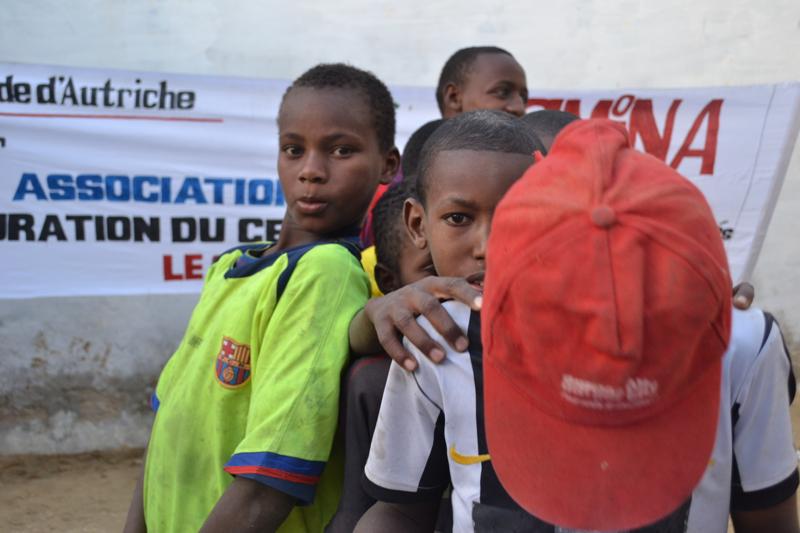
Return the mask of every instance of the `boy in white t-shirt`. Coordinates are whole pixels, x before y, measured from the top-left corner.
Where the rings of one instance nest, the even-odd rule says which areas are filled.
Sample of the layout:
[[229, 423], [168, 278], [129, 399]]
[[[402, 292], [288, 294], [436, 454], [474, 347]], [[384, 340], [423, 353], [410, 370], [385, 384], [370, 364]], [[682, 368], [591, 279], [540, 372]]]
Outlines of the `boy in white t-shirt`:
[[[723, 362], [722, 388], [719, 383], [719, 357], [723, 351], [717, 348], [716, 363], [709, 354], [712, 376], [716, 364], [717, 382], [711, 389], [715, 398], [694, 409], [704, 412], [705, 422], [723, 416], [713, 454], [703, 481], [689, 500], [684, 501], [704, 470], [714, 439], [713, 422], [699, 425], [702, 439], [694, 440], [681, 457], [693, 457], [693, 466], [686, 468], [679, 460], [671, 465], [682, 473], [668, 482], [664, 477], [650, 486], [672, 485], [672, 493], [656, 507], [665, 513], [678, 506], [677, 510], [645, 531], [684, 531], [689, 510], [689, 532], [726, 530], [731, 477], [735, 483], [730, 505], [738, 531], [796, 531], [794, 492], [798, 484], [787, 410], [794, 378], [778, 332], [767, 315], [755, 310], [735, 315], [733, 337]], [[395, 509], [395, 516], [411, 517], [420, 514], [426, 486], [437, 481], [425, 478], [434, 462], [443, 459], [425, 455], [428, 432], [426, 421], [445, 415], [445, 427], [450, 426], [448, 444], [457, 525], [491, 531], [491, 523], [499, 530], [565, 531], [523, 512], [510, 497], [501, 498], [483, 431], [483, 418], [480, 337], [480, 317], [459, 304], [445, 304], [448, 312], [469, 337], [469, 353], [449, 353], [444, 365], [438, 369], [417, 351], [413, 351], [422, 368], [414, 375], [405, 374], [398, 366], [392, 370], [376, 435], [367, 475], [375, 494]], [[603, 509], [602, 498], [589, 505], [572, 486], [562, 500], [579, 507], [593, 528], [645, 523], [641, 513], [638, 518], [629, 516], [648, 506], [631, 505], [615, 510]], [[702, 235], [720, 256], [719, 236], [712, 231]], [[512, 219], [504, 234], [524, 235], [520, 221]], [[419, 322], [443, 347], [447, 345], [426, 320]], [[506, 419], [503, 426], [519, 433], [521, 418]], [[536, 437], [515, 439], [522, 450], [529, 450]], [[514, 484], [505, 487], [521, 504], [525, 497]], [[569, 389], [586, 392], [585, 382], [572, 380]], [[577, 513], [574, 507], [560, 519], [568, 525]], [[724, 283], [716, 283], [716, 297], [725, 300]], [[735, 454], [738, 461], [740, 491], [736, 489], [737, 473], [732, 473]], [[525, 252], [522, 246], [511, 246], [507, 249], [512, 256]], [[560, 444], [565, 450], [574, 445], [570, 433]], [[527, 481], [536, 477], [544, 461], [538, 461]], [[527, 472], [530, 466], [522, 466], [517, 455], [513, 468]], [[510, 328], [500, 328], [502, 338], [514, 337]], [[558, 524], [558, 519], [546, 509], [541, 514]], [[674, 278], [664, 288], [674, 295]], [[645, 387], [639, 387], [638, 398], [647, 398]], [[507, 265], [512, 259], [497, 254], [502, 264]], [[413, 464], [421, 464], [418, 479], [413, 470]], [[498, 323], [491, 314], [483, 325]], [[525, 296], [518, 283], [512, 293]], [[407, 443], [403, 435], [414, 435], [414, 442]], [[551, 461], [556, 469], [568, 461]], [[366, 520], [360, 525], [365, 528], [376, 523]], [[704, 389], [707, 401], [710, 388], [706, 382]], [[572, 478], [591, 477], [592, 471]], [[555, 492], [557, 487], [551, 482], [548, 489]], [[763, 438], [762, 429], [769, 432], [769, 438]], [[720, 389], [723, 397], [717, 410]], [[428, 450], [437, 448], [431, 440]], [[650, 518], [657, 518], [649, 508]], [[643, 492], [635, 497], [647, 498]]]

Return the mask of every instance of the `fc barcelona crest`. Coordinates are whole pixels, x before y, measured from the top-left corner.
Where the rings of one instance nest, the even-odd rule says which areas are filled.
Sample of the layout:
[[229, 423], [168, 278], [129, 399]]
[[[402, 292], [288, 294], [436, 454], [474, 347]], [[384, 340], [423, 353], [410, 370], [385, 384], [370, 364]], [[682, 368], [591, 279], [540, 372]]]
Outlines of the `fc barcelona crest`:
[[250, 347], [231, 338], [227, 337], [223, 337], [221, 348], [216, 360], [215, 372], [218, 380], [224, 387], [235, 388], [242, 386], [249, 380], [250, 374]]

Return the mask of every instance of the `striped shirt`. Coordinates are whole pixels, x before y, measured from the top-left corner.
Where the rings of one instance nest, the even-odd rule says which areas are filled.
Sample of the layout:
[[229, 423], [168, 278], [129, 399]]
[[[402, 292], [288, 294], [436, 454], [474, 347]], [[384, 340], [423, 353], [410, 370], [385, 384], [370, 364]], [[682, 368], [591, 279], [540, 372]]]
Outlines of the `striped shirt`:
[[[519, 530], [549, 532], [561, 530], [525, 513], [505, 492], [492, 468], [485, 439], [483, 409], [482, 348], [480, 337], [480, 316], [462, 304], [449, 301], [443, 305], [469, 338], [469, 350], [461, 353], [448, 349], [446, 360], [437, 366], [406, 341], [406, 345], [420, 364], [414, 374], [392, 364], [365, 472], [365, 487], [372, 496], [382, 501], [404, 503], [427, 500], [441, 493], [442, 485], [452, 478], [453, 531], [503, 531], [520, 524]], [[755, 309], [733, 312], [733, 331], [730, 345], [724, 356], [719, 425], [716, 444], [706, 473], [692, 495], [687, 530], [692, 533], [725, 533], [730, 510], [755, 510], [771, 507], [793, 495], [798, 485], [797, 460], [793, 444], [789, 408], [794, 395], [794, 378], [788, 353], [775, 320], [767, 313]], [[425, 318], [418, 322], [441, 346], [449, 346]], [[444, 425], [443, 437], [437, 438], [437, 427]]]

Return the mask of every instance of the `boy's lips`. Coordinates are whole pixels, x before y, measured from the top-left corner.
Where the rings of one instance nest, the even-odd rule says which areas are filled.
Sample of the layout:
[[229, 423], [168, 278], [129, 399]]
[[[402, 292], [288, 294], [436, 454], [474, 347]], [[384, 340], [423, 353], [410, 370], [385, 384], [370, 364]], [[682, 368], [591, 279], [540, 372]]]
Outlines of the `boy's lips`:
[[480, 290], [484, 289], [483, 288], [484, 276], [485, 272], [477, 272], [465, 278], [467, 282]]
[[318, 214], [324, 210], [327, 207], [328, 203], [319, 199], [313, 198], [304, 198], [296, 201], [296, 206], [303, 214], [310, 215]]

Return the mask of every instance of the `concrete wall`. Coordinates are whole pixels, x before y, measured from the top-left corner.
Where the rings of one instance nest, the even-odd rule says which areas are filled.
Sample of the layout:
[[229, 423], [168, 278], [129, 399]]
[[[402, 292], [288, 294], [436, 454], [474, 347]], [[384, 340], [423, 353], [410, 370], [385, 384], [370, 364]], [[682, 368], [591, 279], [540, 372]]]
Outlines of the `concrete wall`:
[[[297, 2], [186, 0], [7, 0], [0, 11], [0, 61], [291, 79], [316, 62], [345, 60], [372, 70], [388, 83], [433, 86], [444, 61], [458, 47], [476, 44], [496, 44], [510, 49], [526, 69], [530, 87], [551, 88], [668, 87], [763, 83], [800, 79], [800, 4], [795, 0], [674, 0], [663, 2], [612, 0], [511, 1], [490, 9], [486, 3], [457, 0], [391, 2], [350, 0]], [[147, 434], [146, 398], [161, 366], [178, 342], [195, 298], [146, 296], [123, 298], [71, 298], [0, 302], [0, 453], [68, 452], [144, 444]], [[795, 235], [794, 215], [800, 211], [800, 150], [796, 149], [754, 277], [758, 304], [773, 311], [781, 320], [791, 348], [800, 354], [800, 240]]]

